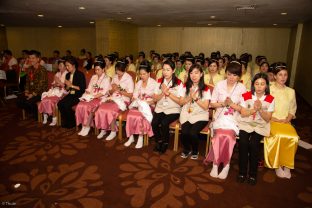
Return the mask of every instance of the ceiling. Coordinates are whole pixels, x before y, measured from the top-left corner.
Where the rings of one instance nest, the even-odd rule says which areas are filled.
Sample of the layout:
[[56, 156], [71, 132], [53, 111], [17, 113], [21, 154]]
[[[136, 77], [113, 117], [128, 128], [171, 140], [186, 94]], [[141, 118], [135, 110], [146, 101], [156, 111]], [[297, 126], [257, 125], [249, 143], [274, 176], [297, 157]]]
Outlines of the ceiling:
[[[103, 19], [107, 19], [128, 22], [141, 26], [160, 26], [164, 27], [169, 26], [191, 26], [198, 27], [212, 25], [210, 26], [255, 27], [273, 27], [273, 24], [278, 27], [290, 27], [295, 25], [312, 19], [312, 0], [207, 0], [0, 0], [0, 24], [7, 27], [18, 26], [51, 26], [76, 27], [95, 26], [89, 22]], [[254, 10], [236, 10], [241, 6], [253, 6]], [[79, 10], [80, 5], [86, 8], [84, 10]], [[38, 17], [37, 14], [43, 14], [45, 17]], [[287, 15], [281, 15], [284, 11]], [[133, 18], [128, 21], [127, 17]]]

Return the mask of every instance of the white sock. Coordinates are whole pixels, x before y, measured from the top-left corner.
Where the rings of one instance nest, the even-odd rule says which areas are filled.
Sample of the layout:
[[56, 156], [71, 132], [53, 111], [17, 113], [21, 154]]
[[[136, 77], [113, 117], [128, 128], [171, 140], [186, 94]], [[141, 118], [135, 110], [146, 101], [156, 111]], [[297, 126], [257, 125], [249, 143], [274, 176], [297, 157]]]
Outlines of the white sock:
[[144, 147], [143, 146], [143, 135], [139, 135], [137, 143], [135, 147], [137, 149]]
[[90, 127], [88, 126], [84, 126], [84, 128], [83, 132], [79, 135], [83, 136], [87, 136], [90, 130]]
[[106, 139], [107, 141], [111, 140], [115, 138], [117, 134], [117, 132], [113, 131], [111, 131], [109, 135]]
[[52, 119], [52, 123], [51, 121], [50, 126], [55, 126], [57, 123], [57, 117], [53, 117]]
[[102, 129], [100, 133], [97, 137], [97, 139], [102, 139], [103, 137], [106, 133], [106, 131]]
[[123, 145], [127, 147], [131, 145], [134, 141], [134, 137], [135, 136], [131, 135], [128, 140], [128, 141]]
[[46, 124], [47, 123], [48, 115], [49, 114], [44, 113], [43, 116], [43, 122], [41, 123]]
[[276, 175], [281, 178], [285, 178], [285, 174], [283, 169], [282, 168], [282, 167], [277, 168], [279, 169], [275, 169]]
[[213, 166], [210, 173], [210, 176], [216, 178], [218, 177], [218, 166], [214, 164], [213, 165]]
[[229, 170], [230, 166], [228, 163], [226, 166], [224, 166], [222, 171], [221, 172], [218, 176], [219, 179], [226, 179], [226, 178], [228, 175]]
[[291, 177], [291, 173], [289, 168], [285, 167], [284, 168], [284, 174], [285, 178], [290, 179]]
[[82, 126], [82, 128], [80, 132], [77, 134], [80, 135], [84, 132], [85, 126]]

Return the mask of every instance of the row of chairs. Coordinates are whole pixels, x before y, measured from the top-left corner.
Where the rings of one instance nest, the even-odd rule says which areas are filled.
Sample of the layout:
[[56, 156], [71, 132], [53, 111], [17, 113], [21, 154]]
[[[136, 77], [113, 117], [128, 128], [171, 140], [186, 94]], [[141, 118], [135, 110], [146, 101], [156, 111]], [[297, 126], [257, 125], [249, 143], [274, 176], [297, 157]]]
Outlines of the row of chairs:
[[[174, 151], [178, 151], [179, 143], [179, 136], [181, 129], [181, 125], [178, 119], [170, 124], [170, 128], [174, 134], [174, 142], [173, 149]], [[128, 110], [125, 111], [120, 113], [117, 120], [118, 124], [118, 139], [121, 143], [124, 139], [123, 132], [123, 123], [125, 123], [127, 118]], [[209, 126], [211, 120], [211, 118], [209, 122], [206, 126], [200, 133], [204, 135], [206, 135], [206, 144], [205, 153], [207, 154], [209, 149], [210, 143], [210, 134], [211, 134]], [[94, 71], [86, 71], [82, 69], [81, 70], [85, 73], [86, 79], [87, 84], [88, 84], [91, 78], [94, 73]], [[129, 71], [131, 72], [127, 72], [132, 76], [133, 81], [136, 82], [138, 77], [136, 73]], [[61, 124], [61, 115], [58, 109], [57, 111], [57, 115], [58, 119], [57, 124], [59, 127]], [[48, 74], [49, 80], [49, 84], [51, 85], [54, 75], [53, 73], [49, 72]], [[149, 138], [145, 133], [144, 138], [144, 146], [147, 146], [149, 142]], [[42, 124], [42, 114], [38, 112], [38, 122]], [[23, 110], [22, 114], [24, 121], [26, 118], [25, 111]], [[96, 136], [99, 132], [97, 128], [94, 128], [94, 132]], [[74, 112], [77, 106], [73, 106], [73, 107]], [[210, 110], [210, 115], [212, 115], [212, 110]], [[76, 127], [77, 132], [78, 131], [78, 127]], [[36, 104], [39, 105], [40, 101]], [[213, 91], [213, 88], [209, 89]]]

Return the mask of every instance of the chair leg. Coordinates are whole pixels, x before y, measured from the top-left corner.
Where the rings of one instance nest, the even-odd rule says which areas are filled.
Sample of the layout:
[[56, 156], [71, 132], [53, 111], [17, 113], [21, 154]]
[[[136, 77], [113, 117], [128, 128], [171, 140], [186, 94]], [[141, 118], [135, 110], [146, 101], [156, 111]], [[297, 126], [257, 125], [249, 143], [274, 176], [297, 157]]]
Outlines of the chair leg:
[[119, 117], [119, 121], [118, 119], [119, 124], [118, 129], [118, 139], [121, 143], [122, 141], [122, 119], [120, 115]]
[[22, 119], [25, 120], [26, 118], [26, 113], [24, 109], [22, 109]]
[[94, 126], [94, 131], [95, 135], [98, 135], [99, 133], [98, 129]]
[[[7, 93], [6, 86], [4, 86], [4, 98], [8, 97], [7, 96]], [[23, 120], [25, 120], [24, 118]]]
[[174, 148], [173, 149], [174, 151], [178, 151], [179, 139], [179, 124], [176, 124], [175, 128], [174, 141]]
[[38, 111], [37, 115], [38, 119], [38, 123], [42, 123], [42, 114]]
[[206, 151], [205, 152], [206, 156], [207, 156], [210, 146], [210, 141], [211, 143], [210, 137], [210, 133], [208, 133], [207, 136], [206, 147]]
[[148, 141], [149, 139], [149, 138], [147, 134], [144, 134], [144, 146], [148, 146], [148, 142], [150, 141]]
[[57, 125], [60, 126], [61, 126], [61, 114], [59, 110], [57, 108]]

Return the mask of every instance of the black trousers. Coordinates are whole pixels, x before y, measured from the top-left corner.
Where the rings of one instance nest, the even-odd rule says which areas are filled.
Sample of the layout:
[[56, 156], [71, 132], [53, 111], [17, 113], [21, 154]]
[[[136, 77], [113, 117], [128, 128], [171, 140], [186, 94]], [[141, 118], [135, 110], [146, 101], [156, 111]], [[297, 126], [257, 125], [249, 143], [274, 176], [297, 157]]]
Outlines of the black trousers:
[[28, 100], [24, 94], [17, 98], [17, 107], [18, 107], [25, 110], [28, 113], [32, 114], [35, 120], [37, 120], [37, 115], [38, 111], [37, 102], [39, 102], [41, 99], [41, 95], [33, 96], [33, 97], [29, 99]]
[[199, 139], [199, 135], [201, 130], [207, 125], [208, 121], [199, 121], [191, 125], [191, 123], [190, 122], [186, 122], [182, 124], [181, 129], [181, 138], [183, 146], [183, 151], [187, 153], [192, 150], [192, 154], [196, 154], [198, 153]]
[[169, 127], [170, 123], [171, 123], [179, 118], [179, 114], [169, 114], [167, 115], [163, 113], [154, 113], [152, 123], [151, 123], [155, 139], [156, 142], [160, 142], [169, 143]]
[[58, 109], [60, 110], [62, 121], [61, 125], [65, 128], [72, 128], [76, 126], [75, 116], [75, 112], [71, 108], [79, 103], [79, 99], [78, 97], [74, 95], [68, 94], [63, 99], [58, 102]]
[[20, 81], [19, 86], [20, 92], [24, 92], [25, 90], [26, 81], [27, 75], [26, 75], [22, 77], [20, 77]]
[[260, 146], [260, 142], [262, 138], [263, 140], [263, 136], [255, 132], [249, 133], [245, 132], [247, 131], [240, 130], [239, 135], [239, 174], [242, 175], [247, 176], [248, 164], [249, 161], [249, 169], [248, 173], [249, 177], [256, 177], [257, 175], [258, 161]]
[[15, 83], [17, 79], [17, 76], [19, 75], [17, 75], [15, 70], [10, 70], [6, 71], [7, 82], [10, 83]]

